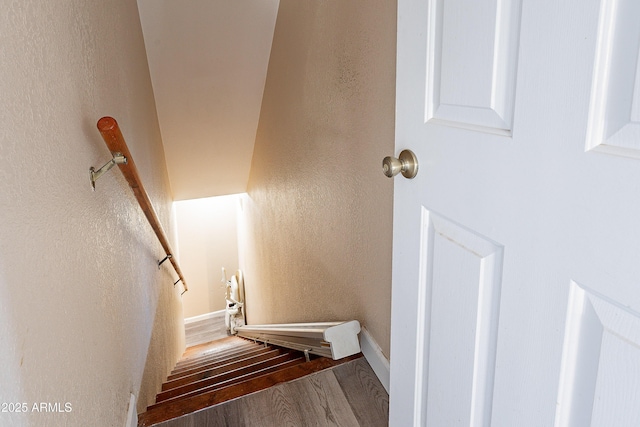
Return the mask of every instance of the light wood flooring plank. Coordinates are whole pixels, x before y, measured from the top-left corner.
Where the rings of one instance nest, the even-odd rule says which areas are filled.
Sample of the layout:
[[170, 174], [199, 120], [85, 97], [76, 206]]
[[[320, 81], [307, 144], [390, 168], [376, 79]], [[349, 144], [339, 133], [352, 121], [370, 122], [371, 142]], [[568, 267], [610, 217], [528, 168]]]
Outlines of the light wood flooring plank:
[[198, 420], [196, 418], [196, 414], [192, 413], [187, 415], [157, 424], [153, 427], [200, 427], [204, 424], [197, 424]]
[[249, 396], [243, 399], [239, 399], [242, 410], [242, 425], [254, 427], [269, 427], [277, 425], [284, 427], [297, 427], [303, 425], [301, 416], [298, 412], [291, 410], [291, 403], [285, 385], [280, 385]]
[[366, 360], [367, 359], [361, 358], [346, 364], [336, 366], [332, 371], [337, 379], [358, 421], [360, 426], [375, 427], [383, 427], [388, 426], [389, 400], [389, 396], [377, 377]]
[[297, 408], [299, 413], [304, 415], [303, 426], [339, 426], [346, 427], [359, 425], [332, 370], [328, 370], [307, 377], [302, 381], [295, 381], [287, 385], [290, 400]]

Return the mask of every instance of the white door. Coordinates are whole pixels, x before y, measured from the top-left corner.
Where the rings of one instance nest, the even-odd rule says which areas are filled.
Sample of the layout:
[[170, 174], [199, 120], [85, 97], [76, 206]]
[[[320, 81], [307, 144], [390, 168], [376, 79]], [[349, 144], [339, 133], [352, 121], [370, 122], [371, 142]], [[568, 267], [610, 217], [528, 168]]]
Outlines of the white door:
[[403, 148], [414, 151], [421, 165], [416, 179], [395, 177], [390, 414], [391, 427], [422, 425], [437, 427], [466, 426], [640, 426], [640, 65], [640, 0], [399, 0], [398, 33], [396, 156]]

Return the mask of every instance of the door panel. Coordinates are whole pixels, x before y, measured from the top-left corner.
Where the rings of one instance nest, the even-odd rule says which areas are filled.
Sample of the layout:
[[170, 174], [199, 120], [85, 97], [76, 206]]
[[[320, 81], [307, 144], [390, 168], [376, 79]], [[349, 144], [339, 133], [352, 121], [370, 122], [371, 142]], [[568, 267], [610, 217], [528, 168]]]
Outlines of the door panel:
[[424, 354], [417, 358], [426, 362], [421, 378], [428, 378], [428, 382], [421, 385], [423, 396], [429, 398], [422, 402], [427, 425], [443, 426], [454, 425], [463, 421], [463, 425], [480, 426], [490, 421], [495, 360], [502, 266], [502, 246], [425, 209], [423, 213], [422, 258], [422, 271], [426, 274], [423, 278], [420, 315], [422, 331], [417, 334], [429, 338], [423, 342]]
[[640, 315], [612, 301], [608, 298], [594, 293], [574, 282], [571, 282], [560, 382], [556, 426], [640, 426], [640, 407], [637, 402], [640, 397]]
[[607, 0], [602, 2], [598, 34], [598, 42], [592, 90], [589, 125], [587, 137], [587, 148], [631, 157], [640, 158], [640, 69], [639, 65], [640, 39], [640, 26], [637, 18], [640, 14], [640, 2], [633, 0]]
[[[521, 1], [510, 2], [494, 0], [472, 2], [461, 0], [445, 1], [439, 0], [430, 2], [428, 11], [427, 68], [427, 95], [426, 120], [443, 124], [507, 135], [511, 133], [515, 90]], [[472, 37], [468, 36], [469, 28], [473, 29]]]

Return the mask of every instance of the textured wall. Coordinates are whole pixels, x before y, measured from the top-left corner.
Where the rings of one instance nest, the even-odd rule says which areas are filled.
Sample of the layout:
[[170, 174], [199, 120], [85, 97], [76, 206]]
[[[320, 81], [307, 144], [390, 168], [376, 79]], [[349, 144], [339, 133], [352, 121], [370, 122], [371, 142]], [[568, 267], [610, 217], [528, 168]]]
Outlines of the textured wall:
[[189, 292], [183, 295], [183, 312], [185, 318], [225, 309], [225, 286], [221, 281], [221, 268], [225, 267], [229, 279], [239, 267], [238, 258], [237, 212], [238, 195], [216, 197], [175, 202], [179, 247], [180, 263], [184, 273], [189, 279]]
[[[173, 291], [173, 273], [155, 266], [162, 250], [121, 174], [116, 169], [99, 180], [96, 193], [90, 189], [88, 168], [104, 164], [111, 157], [95, 126], [101, 115], [112, 115], [119, 121], [148, 192], [166, 228], [170, 227], [171, 199], [136, 3], [128, 0], [74, 0], [46, 2], [38, 0], [0, 0], [0, 189], [0, 326], [0, 403], [28, 403], [28, 414], [0, 413], [0, 425], [123, 426], [130, 394], [142, 389], [141, 402], [153, 397], [146, 394], [158, 384], [141, 384], [146, 364], [150, 379], [165, 374], [183, 349], [184, 337], [179, 320], [182, 314], [178, 290]], [[165, 331], [161, 340], [151, 341], [153, 324], [161, 323]], [[50, 403], [54, 413], [32, 412], [34, 403]], [[147, 366], [147, 349], [156, 349]]]
[[368, 328], [385, 353], [389, 355], [392, 221], [392, 181], [382, 175], [381, 160], [394, 150], [395, 39], [396, 5], [394, 1], [282, 0], [277, 19], [248, 189], [249, 197], [244, 200], [245, 223], [242, 227], [241, 264], [246, 274], [247, 312], [249, 323], [309, 321], [324, 321], [356, 318]]

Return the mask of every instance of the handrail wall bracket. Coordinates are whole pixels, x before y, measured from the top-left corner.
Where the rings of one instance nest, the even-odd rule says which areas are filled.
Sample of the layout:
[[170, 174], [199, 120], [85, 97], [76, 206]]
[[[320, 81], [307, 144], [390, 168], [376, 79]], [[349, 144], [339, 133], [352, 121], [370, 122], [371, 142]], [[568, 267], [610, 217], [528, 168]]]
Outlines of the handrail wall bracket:
[[169, 260], [173, 266], [179, 279], [174, 283], [174, 287], [181, 280], [184, 290], [181, 295], [189, 289], [176, 259], [172, 253], [168, 238], [155, 211], [147, 193], [143, 186], [134, 161], [116, 120], [107, 116], [98, 120], [97, 127], [107, 147], [113, 156], [112, 160], [98, 170], [90, 167], [90, 174], [92, 186], [95, 192], [95, 181], [101, 176], [117, 164], [132, 191], [151, 227], [155, 233], [163, 249], [166, 256], [163, 260], [158, 261], [158, 269], [164, 261]]
[[113, 158], [97, 170], [93, 167], [90, 168], [90, 178], [92, 189], [95, 192], [95, 184], [98, 179], [103, 175], [110, 170], [116, 165], [127, 164], [127, 158], [121, 153], [117, 152], [113, 154]]
[[167, 260], [172, 258], [172, 254], [167, 254], [165, 258], [161, 260], [158, 261], [158, 269], [160, 269], [161, 265]]

